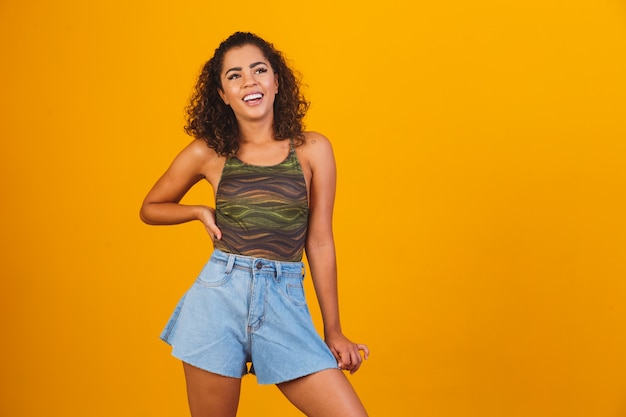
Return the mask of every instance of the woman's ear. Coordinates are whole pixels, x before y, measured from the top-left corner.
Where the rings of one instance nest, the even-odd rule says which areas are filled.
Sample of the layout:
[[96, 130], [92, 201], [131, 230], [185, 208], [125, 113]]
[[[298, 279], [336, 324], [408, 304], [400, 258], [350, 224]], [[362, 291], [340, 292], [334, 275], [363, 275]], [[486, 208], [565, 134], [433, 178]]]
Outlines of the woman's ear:
[[229, 103], [226, 97], [226, 96], [221, 88], [219, 88], [217, 89], [218, 93], [226, 105], [229, 106]]
[[275, 82], [275, 94], [278, 94], [278, 86], [279, 88], [278, 75], [276, 74], [274, 74]]

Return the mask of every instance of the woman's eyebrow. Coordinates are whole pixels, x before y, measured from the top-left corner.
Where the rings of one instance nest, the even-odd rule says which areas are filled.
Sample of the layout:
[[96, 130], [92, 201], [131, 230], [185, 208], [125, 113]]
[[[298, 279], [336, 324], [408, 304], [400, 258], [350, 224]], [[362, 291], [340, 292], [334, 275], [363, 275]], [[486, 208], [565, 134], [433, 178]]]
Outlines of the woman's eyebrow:
[[[249, 68], [253, 68], [259, 65], [267, 65], [266, 63], [262, 61], [258, 61], [249, 65]], [[232, 71], [241, 71], [242, 69], [242, 67], [234, 67], [229, 69], [224, 73], [227, 74]]]

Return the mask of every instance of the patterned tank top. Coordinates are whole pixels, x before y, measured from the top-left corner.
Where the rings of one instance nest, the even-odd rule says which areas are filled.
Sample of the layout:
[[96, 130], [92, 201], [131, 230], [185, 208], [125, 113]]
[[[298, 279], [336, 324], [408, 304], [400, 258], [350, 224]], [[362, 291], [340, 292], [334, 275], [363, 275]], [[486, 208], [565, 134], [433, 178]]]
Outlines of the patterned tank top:
[[223, 169], [216, 196], [216, 222], [222, 233], [222, 238], [214, 242], [215, 248], [230, 253], [276, 260], [296, 262], [302, 259], [308, 224], [308, 214], [309, 210], [306, 185], [303, 172], [293, 147], [291, 147], [289, 154], [283, 162], [273, 166], [260, 166], [247, 164], [235, 157], [228, 158]]

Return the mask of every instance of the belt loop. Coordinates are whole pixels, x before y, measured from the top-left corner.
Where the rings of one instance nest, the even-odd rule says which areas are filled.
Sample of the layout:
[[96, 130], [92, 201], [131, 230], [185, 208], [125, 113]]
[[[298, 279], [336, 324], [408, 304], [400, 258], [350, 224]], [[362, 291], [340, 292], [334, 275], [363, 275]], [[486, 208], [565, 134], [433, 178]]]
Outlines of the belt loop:
[[226, 274], [230, 274], [233, 268], [235, 260], [235, 255], [231, 254], [229, 254], [225, 272]]
[[275, 262], [276, 276], [277, 280], [280, 282], [280, 281], [282, 277], [282, 270], [281, 263], [279, 262]]

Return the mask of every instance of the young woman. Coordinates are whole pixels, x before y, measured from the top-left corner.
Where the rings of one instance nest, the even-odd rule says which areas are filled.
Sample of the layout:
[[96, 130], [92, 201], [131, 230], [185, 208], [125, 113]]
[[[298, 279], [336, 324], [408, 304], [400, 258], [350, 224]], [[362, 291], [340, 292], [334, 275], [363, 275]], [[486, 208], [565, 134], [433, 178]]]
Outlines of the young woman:
[[[144, 222], [157, 225], [174, 224], [196, 220], [202, 222], [214, 242], [214, 252], [195, 282], [179, 303], [162, 334], [162, 339], [172, 346], [172, 354], [183, 362], [192, 417], [235, 416], [239, 399], [241, 377], [249, 372], [255, 373], [259, 383], [276, 385], [292, 403], [308, 416], [368, 416], [342, 369], [355, 373], [369, 353], [365, 345], [353, 343], [343, 335], [339, 317], [336, 265], [332, 226], [336, 171], [332, 149], [328, 139], [318, 133], [303, 131], [303, 120], [308, 104], [300, 92], [298, 82], [281, 53], [269, 43], [253, 34], [237, 32], [221, 43], [203, 69], [187, 112], [187, 132], [195, 138], [176, 158], [146, 196], [140, 215]], [[305, 249], [324, 324], [324, 342], [316, 332], [307, 308], [302, 285], [304, 270], [301, 260]], [[192, 185], [207, 179], [215, 192], [216, 207], [179, 204]]]

